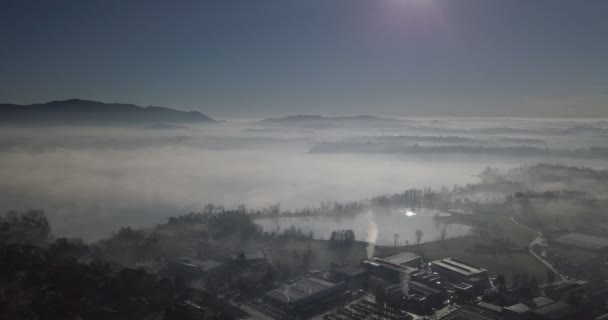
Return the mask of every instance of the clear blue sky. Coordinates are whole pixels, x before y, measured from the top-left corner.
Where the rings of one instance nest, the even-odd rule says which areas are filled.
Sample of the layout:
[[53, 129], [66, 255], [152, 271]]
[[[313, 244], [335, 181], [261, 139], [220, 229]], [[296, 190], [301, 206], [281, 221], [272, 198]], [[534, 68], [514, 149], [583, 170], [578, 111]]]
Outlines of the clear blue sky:
[[79, 98], [198, 110], [216, 117], [262, 117], [295, 114], [324, 114], [329, 115], [372, 114], [398, 116], [608, 116], [608, 0], [512, 0], [247, 0], [185, 1], [71, 0], [0, 0], [0, 101], [16, 103], [43, 102], [56, 99]]

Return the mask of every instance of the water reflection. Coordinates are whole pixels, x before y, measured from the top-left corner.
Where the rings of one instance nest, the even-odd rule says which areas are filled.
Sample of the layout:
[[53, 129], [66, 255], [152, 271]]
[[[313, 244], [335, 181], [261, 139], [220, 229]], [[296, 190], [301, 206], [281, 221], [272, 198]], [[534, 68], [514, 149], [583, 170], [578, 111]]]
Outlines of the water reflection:
[[414, 216], [417, 214], [413, 211], [408, 209], [399, 209], [397, 210], [405, 215], [405, 216], [410, 217]]
[[[442, 232], [446, 233], [446, 238], [468, 235], [471, 228], [465, 225], [457, 224], [447, 224], [434, 219], [435, 216], [446, 216], [450, 214], [433, 209], [421, 208], [414, 211], [410, 209], [387, 210], [375, 211], [373, 215], [373, 221], [377, 226], [377, 234], [376, 245], [394, 245], [397, 237], [398, 246], [416, 242], [416, 230], [422, 230], [421, 242], [434, 241], [440, 239]], [[257, 219], [256, 223], [260, 224], [265, 231], [278, 233], [293, 226], [300, 229], [306, 234], [312, 233], [315, 239], [328, 239], [334, 230], [352, 229], [357, 240], [365, 241], [374, 235], [369, 234], [370, 214], [361, 214], [352, 216], [324, 216], [302, 217], [278, 217]]]

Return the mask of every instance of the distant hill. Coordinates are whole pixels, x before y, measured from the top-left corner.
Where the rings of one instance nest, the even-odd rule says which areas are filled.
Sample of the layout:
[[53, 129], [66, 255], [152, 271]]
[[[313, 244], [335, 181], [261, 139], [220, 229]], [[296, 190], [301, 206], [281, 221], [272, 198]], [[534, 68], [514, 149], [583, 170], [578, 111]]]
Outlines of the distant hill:
[[160, 124], [149, 125], [145, 127], [144, 128], [144, 129], [155, 130], [175, 130], [188, 129], [188, 127], [186, 126], [171, 124], [160, 123]]
[[332, 117], [326, 117], [319, 115], [296, 115], [279, 118], [270, 118], [259, 121], [264, 124], [295, 125], [301, 125], [319, 127], [328, 127], [343, 124], [370, 124], [374, 125], [383, 124], [391, 124], [401, 122], [401, 120], [393, 118], [386, 118], [367, 115]]
[[0, 104], [0, 124], [9, 125], [96, 125], [123, 124], [146, 124], [169, 123], [215, 123], [215, 120], [197, 111], [186, 112], [163, 107], [150, 106], [142, 107], [132, 104], [110, 103], [77, 99], [56, 101], [40, 104], [23, 105], [9, 104]]

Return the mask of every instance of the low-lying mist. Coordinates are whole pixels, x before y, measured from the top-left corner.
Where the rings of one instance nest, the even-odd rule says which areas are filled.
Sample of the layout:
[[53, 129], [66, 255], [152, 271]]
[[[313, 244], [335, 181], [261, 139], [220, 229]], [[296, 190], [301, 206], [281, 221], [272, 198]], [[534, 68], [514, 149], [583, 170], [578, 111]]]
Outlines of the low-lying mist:
[[[76, 236], [91, 240], [105, 237], [122, 225], [147, 226], [164, 222], [168, 217], [201, 210], [205, 204], [212, 203], [230, 208], [243, 204], [250, 208], [259, 208], [278, 203], [284, 208], [317, 207], [321, 202], [357, 200], [380, 194], [396, 192], [409, 188], [461, 185], [478, 181], [477, 174], [488, 166], [504, 170], [540, 162], [558, 163], [606, 169], [604, 155], [589, 157], [566, 154], [562, 151], [606, 146], [606, 122], [522, 120], [411, 120], [384, 124], [340, 123], [322, 128], [285, 123], [224, 123], [205, 125], [136, 127], [126, 128], [0, 128], [0, 210], [44, 209], [49, 216], [56, 235]], [[530, 153], [508, 152], [509, 148], [531, 148], [538, 151]], [[354, 143], [364, 150], [343, 148]]]

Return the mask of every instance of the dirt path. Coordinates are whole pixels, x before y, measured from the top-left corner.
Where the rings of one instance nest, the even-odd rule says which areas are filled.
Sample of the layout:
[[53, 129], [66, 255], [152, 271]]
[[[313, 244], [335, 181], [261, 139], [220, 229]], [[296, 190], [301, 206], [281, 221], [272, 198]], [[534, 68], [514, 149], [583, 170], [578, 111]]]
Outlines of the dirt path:
[[520, 223], [511, 215], [511, 221], [519, 226], [537, 234], [537, 236], [529, 245], [529, 253], [531, 254], [538, 260], [555, 273], [558, 278], [558, 281], [563, 281], [568, 279], [562, 274], [550, 263], [542, 257], [534, 252], [533, 247], [536, 244], [541, 244], [543, 239], [541, 232], [540, 232]]

